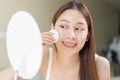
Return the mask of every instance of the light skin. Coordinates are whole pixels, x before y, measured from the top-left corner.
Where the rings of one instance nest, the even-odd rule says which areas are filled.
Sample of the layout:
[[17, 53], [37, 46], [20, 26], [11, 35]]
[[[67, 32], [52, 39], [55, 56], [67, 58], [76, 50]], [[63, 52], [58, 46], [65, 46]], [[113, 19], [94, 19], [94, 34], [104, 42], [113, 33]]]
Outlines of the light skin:
[[[84, 45], [86, 41], [88, 41], [89, 36], [88, 35], [88, 26], [86, 21], [82, 14], [78, 11], [73, 9], [68, 9], [60, 15], [60, 16], [57, 20], [55, 25], [54, 26], [51, 22], [51, 29], [56, 29], [59, 33], [60, 36], [58, 42], [54, 44], [57, 46], [53, 48], [53, 57], [51, 71], [50, 76], [50, 80], [79, 80], [79, 67], [80, 65], [79, 52], [82, 48]], [[50, 32], [43, 32], [42, 35], [44, 50], [43, 49], [44, 54], [43, 61], [41, 66], [40, 71], [42, 74], [44, 78], [45, 78], [47, 70], [49, 54], [48, 49], [48, 45], [50, 45], [54, 43], [54, 40], [52, 36], [53, 34]], [[95, 59], [98, 73], [99, 79], [100, 80], [110, 80], [110, 66], [108, 61], [104, 58], [100, 56], [96, 55], [95, 54]], [[14, 71], [12, 70], [8, 70], [12, 72]], [[57, 51], [56, 49], [57, 47]]]

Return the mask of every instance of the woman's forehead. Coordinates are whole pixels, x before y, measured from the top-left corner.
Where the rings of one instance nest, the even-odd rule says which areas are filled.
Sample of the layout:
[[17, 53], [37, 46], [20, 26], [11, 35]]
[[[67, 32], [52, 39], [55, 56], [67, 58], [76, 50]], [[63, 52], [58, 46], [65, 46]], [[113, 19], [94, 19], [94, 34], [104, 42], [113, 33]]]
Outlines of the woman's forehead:
[[82, 23], [87, 24], [87, 23], [83, 15], [82, 16], [82, 12], [81, 14], [80, 11], [73, 9], [67, 9], [69, 10], [65, 10], [59, 17], [57, 21], [61, 22], [74, 23], [72, 22], [80, 24]]

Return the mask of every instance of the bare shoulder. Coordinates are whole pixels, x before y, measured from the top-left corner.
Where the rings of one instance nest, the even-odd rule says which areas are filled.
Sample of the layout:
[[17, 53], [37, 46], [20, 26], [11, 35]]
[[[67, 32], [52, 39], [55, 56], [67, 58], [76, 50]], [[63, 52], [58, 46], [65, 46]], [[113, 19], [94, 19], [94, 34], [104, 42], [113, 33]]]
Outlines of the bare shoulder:
[[95, 57], [96, 65], [98, 73], [99, 80], [110, 80], [110, 64], [108, 60], [104, 57], [100, 56], [96, 54]]

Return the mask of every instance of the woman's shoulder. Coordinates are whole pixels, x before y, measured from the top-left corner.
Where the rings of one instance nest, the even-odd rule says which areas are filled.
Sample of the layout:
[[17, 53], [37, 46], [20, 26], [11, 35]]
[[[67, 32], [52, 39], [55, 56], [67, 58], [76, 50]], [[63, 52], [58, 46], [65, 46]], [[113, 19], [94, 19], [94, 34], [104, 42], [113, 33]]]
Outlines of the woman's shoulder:
[[[97, 54], [95, 54], [95, 57], [96, 65], [99, 67], [103, 66], [106, 67], [110, 67], [110, 63], [109, 62], [105, 57], [101, 56], [100, 56]], [[99, 65], [100, 66], [98, 66], [98, 65]]]
[[99, 80], [110, 80], [110, 64], [108, 60], [104, 57], [100, 56], [97, 54], [95, 54], [95, 58], [97, 70], [98, 74]]

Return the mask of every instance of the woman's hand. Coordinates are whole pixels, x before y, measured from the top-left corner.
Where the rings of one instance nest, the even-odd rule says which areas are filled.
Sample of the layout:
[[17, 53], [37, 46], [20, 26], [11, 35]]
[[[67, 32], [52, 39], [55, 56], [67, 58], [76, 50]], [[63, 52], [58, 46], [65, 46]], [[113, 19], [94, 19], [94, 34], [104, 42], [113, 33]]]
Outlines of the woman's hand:
[[50, 32], [43, 32], [41, 33], [43, 46], [46, 46], [47, 47], [55, 42], [55, 41], [52, 35], [54, 34]]

